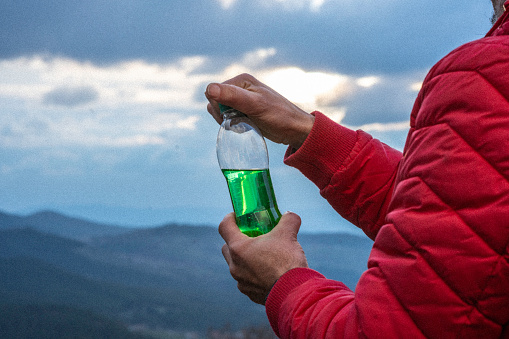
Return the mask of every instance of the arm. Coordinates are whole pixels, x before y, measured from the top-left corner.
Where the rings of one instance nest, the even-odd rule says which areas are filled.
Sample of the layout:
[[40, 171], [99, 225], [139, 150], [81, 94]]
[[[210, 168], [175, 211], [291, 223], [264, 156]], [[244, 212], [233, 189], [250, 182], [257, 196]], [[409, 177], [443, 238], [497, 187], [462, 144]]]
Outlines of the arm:
[[352, 131], [332, 121], [319, 112], [315, 112], [315, 122], [311, 131], [301, 147], [297, 150], [289, 148], [285, 157], [285, 163], [298, 169], [320, 189], [320, 193], [339, 214], [363, 230], [373, 241], [379, 229], [384, 224], [388, 206], [391, 199], [398, 166], [402, 156], [400, 152], [380, 142], [362, 131]]
[[[401, 154], [361, 131], [355, 132], [333, 122], [320, 113], [310, 114], [306, 113], [270, 88], [248, 74], [242, 74], [221, 84], [210, 84], [205, 93], [210, 102], [207, 108], [216, 121], [221, 122], [217, 102], [222, 103], [238, 109], [249, 116], [269, 140], [290, 146], [285, 162], [299, 169], [320, 188], [321, 193], [341, 215], [362, 229], [373, 240], [385, 218], [385, 213], [392, 194], [394, 178]], [[296, 152], [290, 156], [290, 150]]]
[[[236, 108], [250, 116], [270, 140], [290, 145], [290, 149], [297, 152], [286, 157], [286, 162], [299, 168], [320, 187], [322, 193], [338, 211], [358, 224], [366, 223], [365, 232], [374, 238], [379, 226], [360, 214], [376, 214], [381, 221], [392, 185], [393, 176], [385, 169], [380, 176], [373, 175], [380, 171], [379, 167], [396, 167], [401, 155], [361, 132], [354, 132], [334, 123], [318, 112], [312, 115], [301, 111], [269, 88], [247, 75], [242, 75], [224, 84], [212, 84], [208, 86], [206, 94], [210, 102], [208, 109], [212, 116], [219, 121], [217, 101]], [[354, 334], [356, 327], [349, 323], [356, 311], [353, 292], [342, 283], [327, 279], [317, 272], [309, 269], [303, 251], [297, 241], [297, 233], [301, 219], [292, 213], [284, 215], [278, 225], [269, 233], [256, 238], [250, 238], [240, 233], [232, 216], [227, 216], [219, 226], [219, 231], [226, 243], [222, 250], [232, 275], [237, 280], [239, 290], [258, 303], [265, 304], [267, 296], [267, 314], [277, 333], [279, 327], [278, 316], [292, 314], [301, 322], [287, 321], [281, 334], [285, 337], [303, 337], [299, 331], [311, 324], [307, 332], [312, 337], [324, 337], [329, 333], [338, 333], [325, 326], [313, 325], [316, 315], [319, 323], [332, 322], [337, 326], [345, 326]], [[348, 193], [348, 187], [354, 184], [355, 173], [360, 171], [377, 179], [374, 185], [358, 184], [361, 188]], [[288, 309], [292, 304], [287, 300], [295, 301], [300, 307]], [[356, 201], [346, 202], [356, 195]]]

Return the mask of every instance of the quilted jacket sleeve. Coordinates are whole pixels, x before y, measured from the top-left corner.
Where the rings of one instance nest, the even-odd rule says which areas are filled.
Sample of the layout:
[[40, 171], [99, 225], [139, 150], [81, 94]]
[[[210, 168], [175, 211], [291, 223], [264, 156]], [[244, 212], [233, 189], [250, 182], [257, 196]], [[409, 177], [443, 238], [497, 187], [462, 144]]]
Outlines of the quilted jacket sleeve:
[[394, 181], [401, 156], [400, 152], [384, 144], [362, 131], [353, 131], [335, 123], [319, 112], [314, 112], [315, 118], [315, 123], [310, 134], [301, 148], [294, 153], [292, 149], [288, 149], [285, 159], [285, 164], [298, 168], [304, 175], [318, 186], [321, 194], [337, 212], [346, 219], [362, 229], [372, 240], [384, 222], [386, 213], [392, 194]]
[[[349, 170], [352, 176], [363, 176], [363, 179], [350, 179], [349, 184], [341, 185], [335, 181], [335, 174], [325, 176], [329, 179], [317, 183], [330, 202], [333, 195], [342, 199], [338, 204], [352, 207], [334, 206], [361, 225], [368, 225], [368, 232], [376, 236], [367, 271], [361, 276], [354, 293], [339, 282], [333, 281], [310, 269], [297, 269], [289, 271], [278, 280], [268, 297], [266, 307], [271, 324], [281, 338], [496, 338], [508, 335], [509, 313], [509, 137], [509, 41], [505, 38], [490, 38], [469, 44], [453, 52], [434, 68], [427, 77], [412, 112], [410, 134], [396, 175], [374, 176], [376, 184], [366, 182], [375, 169], [369, 168], [374, 158], [388, 158], [386, 173], [393, 173], [397, 158], [384, 146], [377, 147], [377, 152], [361, 153], [367, 143], [359, 131], [351, 152], [338, 164], [324, 155], [315, 154], [323, 163], [305, 168], [309, 161], [297, 164], [305, 174], [311, 171], [335, 168], [335, 172]], [[365, 211], [378, 221], [372, 224], [362, 219]], [[374, 226], [385, 218], [386, 223], [380, 228]], [[341, 192], [327, 192], [328, 185]], [[374, 200], [359, 198], [364, 193]], [[384, 207], [387, 199], [391, 199], [389, 207]], [[359, 193], [346, 195], [342, 191]]]

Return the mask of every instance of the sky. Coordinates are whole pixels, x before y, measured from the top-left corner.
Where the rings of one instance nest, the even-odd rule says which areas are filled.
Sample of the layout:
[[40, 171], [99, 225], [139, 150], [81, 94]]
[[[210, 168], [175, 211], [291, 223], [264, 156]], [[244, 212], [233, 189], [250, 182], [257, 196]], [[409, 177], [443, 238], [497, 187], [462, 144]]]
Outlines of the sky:
[[[484, 37], [491, 25], [492, 6], [489, 0], [452, 1], [406, 0], [109, 0], [2, 0], [0, 4], [0, 210], [8, 213], [27, 214], [48, 209], [89, 220], [135, 227], [172, 223], [216, 226], [232, 208], [225, 181], [217, 164], [215, 144], [219, 127], [206, 111], [207, 102], [203, 94], [209, 82], [221, 82], [244, 72], [254, 75], [308, 112], [319, 110], [339, 123], [354, 129], [362, 129], [391, 146], [402, 151], [408, 128], [408, 117], [424, 77], [433, 64], [459, 45]], [[302, 217], [302, 232], [361, 232], [340, 217], [320, 196], [318, 189], [296, 170], [281, 163], [286, 147], [268, 142], [271, 175], [280, 211], [294, 211]]]

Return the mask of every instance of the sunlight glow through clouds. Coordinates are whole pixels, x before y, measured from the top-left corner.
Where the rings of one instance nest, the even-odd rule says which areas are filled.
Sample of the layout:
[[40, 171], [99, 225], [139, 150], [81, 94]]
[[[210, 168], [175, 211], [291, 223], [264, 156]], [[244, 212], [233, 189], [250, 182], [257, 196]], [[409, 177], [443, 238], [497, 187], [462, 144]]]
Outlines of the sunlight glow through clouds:
[[298, 104], [316, 104], [318, 98], [329, 92], [348, 81], [347, 76], [336, 74], [331, 74], [320, 72], [308, 72], [296, 67], [288, 67], [270, 71], [262, 76], [261, 80], [269, 85], [278, 91], [289, 100]]
[[422, 84], [424, 83], [421, 82], [416, 82], [412, 84], [411, 87], [412, 90], [417, 92], [422, 88]]
[[238, 1], [236, 0], [217, 0], [220, 4], [223, 9], [228, 9]]
[[408, 130], [409, 128], [409, 123], [408, 121], [404, 121], [402, 122], [397, 122], [384, 124], [378, 123], [368, 124], [356, 127], [356, 129], [360, 129], [364, 131], [369, 133], [372, 132], [382, 132], [399, 131]]
[[380, 78], [375, 76], [366, 76], [368, 77], [364, 77], [357, 79], [356, 84], [359, 86], [367, 88], [371, 87], [375, 85], [380, 82]]
[[[326, 0], [258, 0], [258, 2], [261, 6], [266, 7], [276, 5], [281, 5], [285, 9], [289, 10], [296, 9], [309, 8], [310, 10], [315, 12], [320, 10], [320, 9]], [[233, 7], [239, 0], [217, 0], [223, 9], [227, 10]]]

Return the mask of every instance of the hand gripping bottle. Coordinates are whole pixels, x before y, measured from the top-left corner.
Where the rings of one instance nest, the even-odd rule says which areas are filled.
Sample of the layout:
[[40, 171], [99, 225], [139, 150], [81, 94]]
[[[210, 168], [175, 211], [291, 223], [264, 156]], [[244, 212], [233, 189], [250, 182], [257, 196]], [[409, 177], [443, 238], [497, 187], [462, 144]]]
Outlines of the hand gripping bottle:
[[223, 120], [217, 138], [216, 148], [219, 165], [226, 179], [237, 223], [241, 231], [248, 236], [255, 237], [268, 232], [276, 225], [281, 217], [276, 201], [269, 171], [268, 153], [265, 141], [260, 131], [246, 115], [230, 107], [219, 104]]

